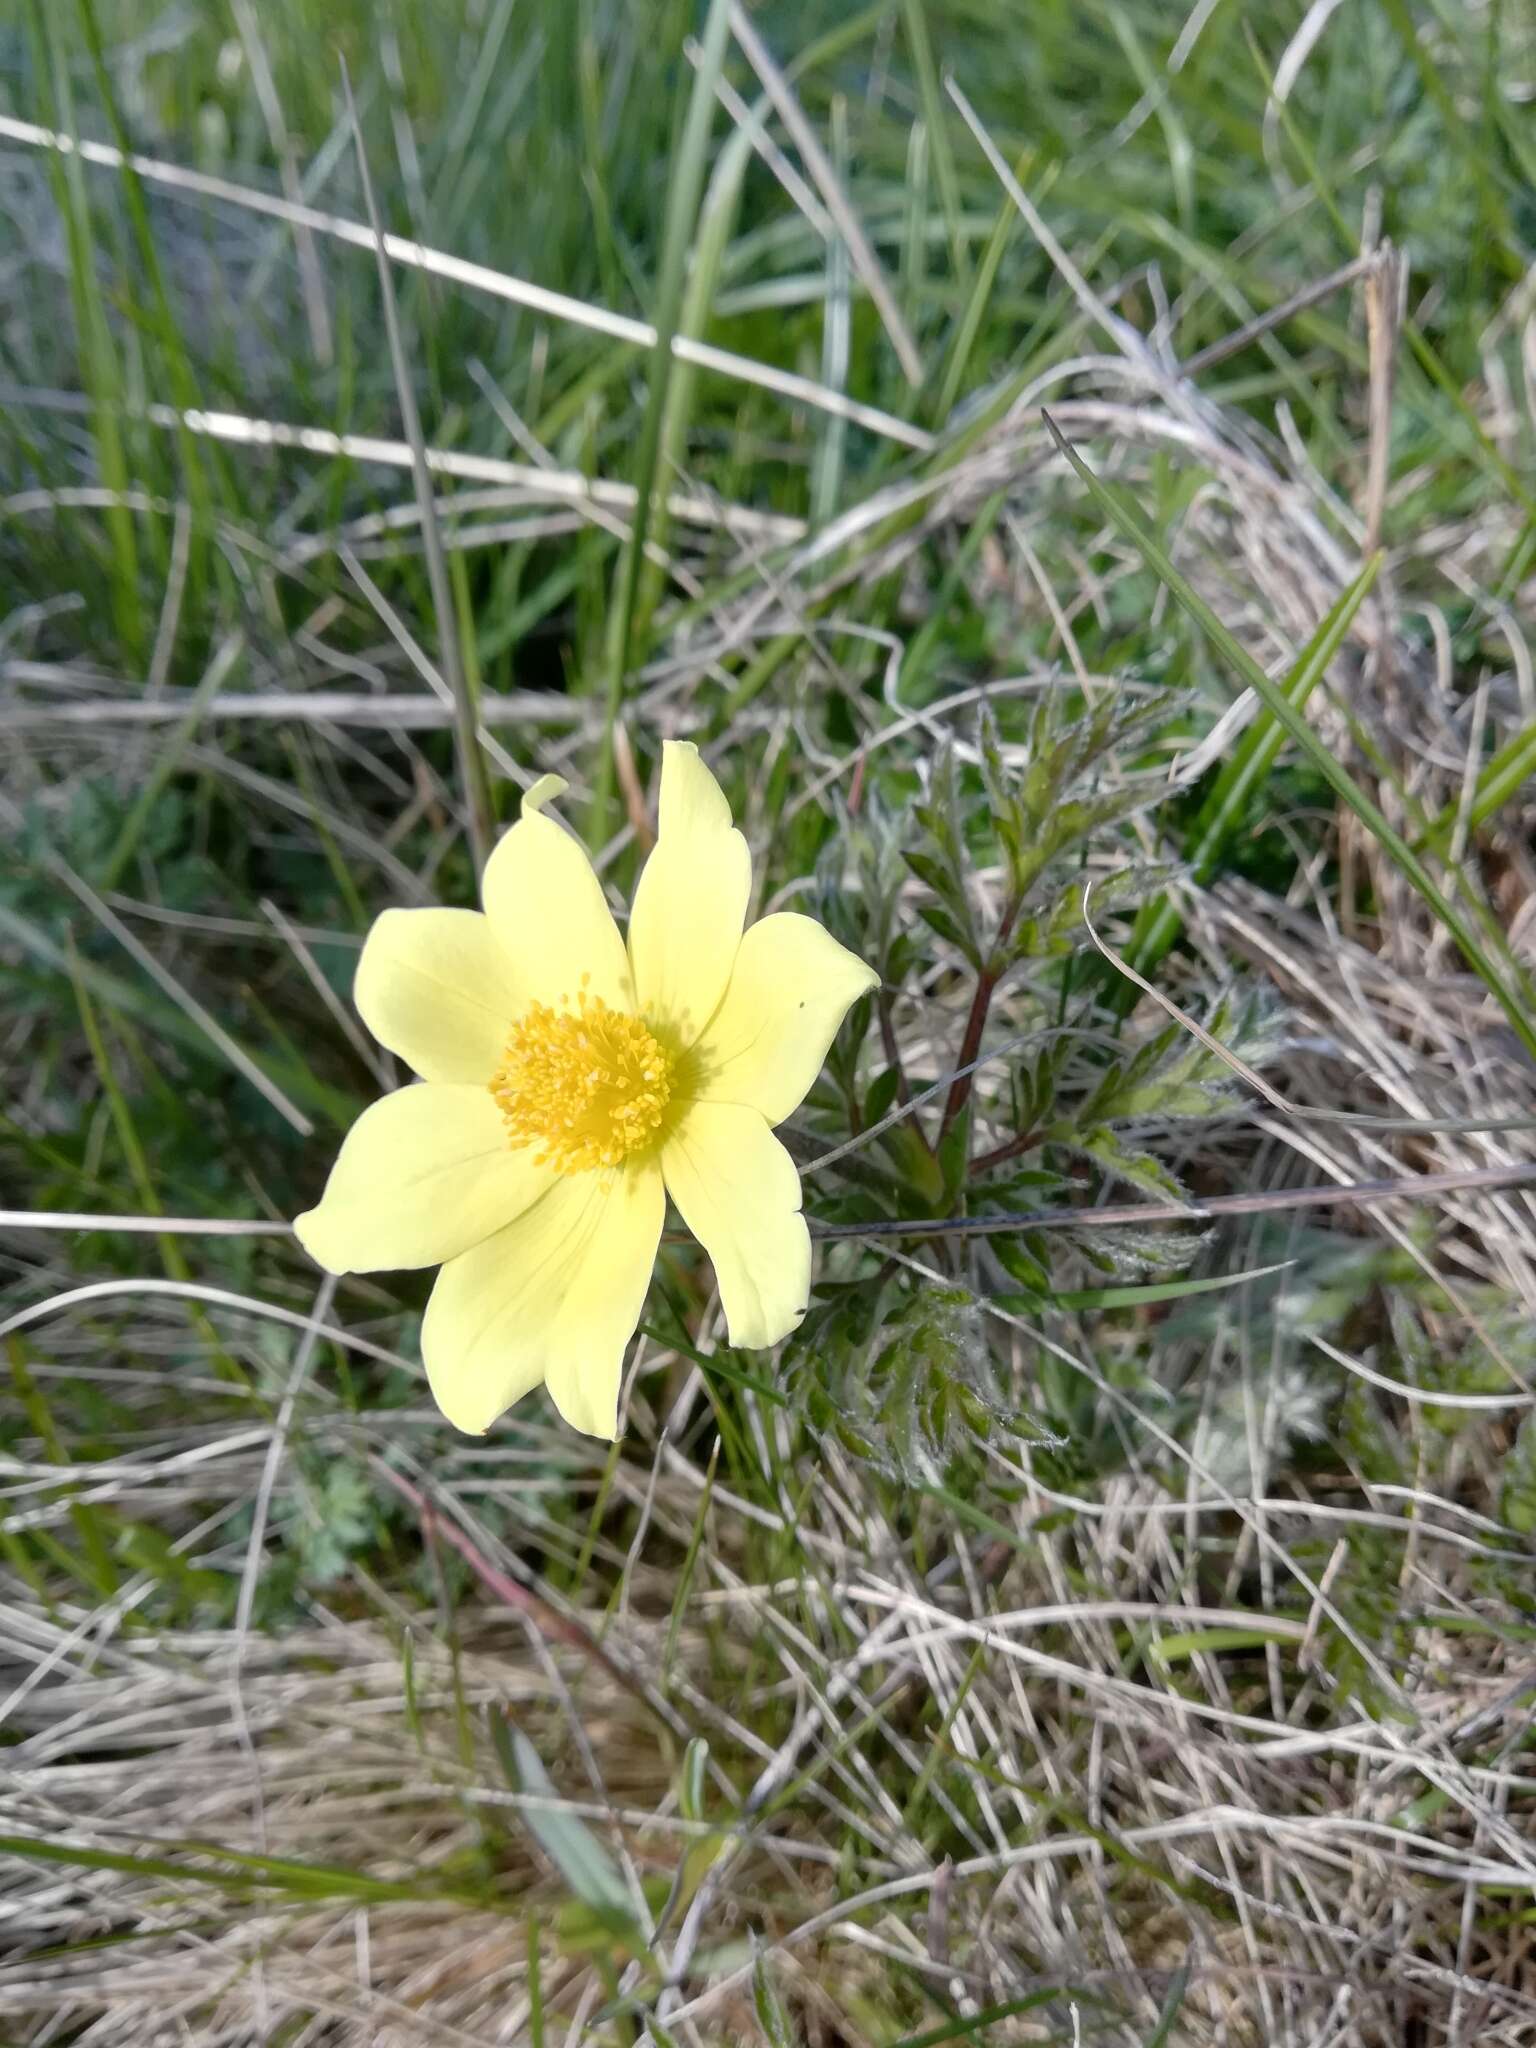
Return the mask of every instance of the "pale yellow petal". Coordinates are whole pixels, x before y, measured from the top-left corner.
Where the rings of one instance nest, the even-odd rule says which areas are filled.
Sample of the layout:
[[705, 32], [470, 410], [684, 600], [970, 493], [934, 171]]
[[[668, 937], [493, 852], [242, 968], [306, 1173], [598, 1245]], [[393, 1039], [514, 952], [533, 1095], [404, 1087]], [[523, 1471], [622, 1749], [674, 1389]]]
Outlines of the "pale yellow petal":
[[792, 1160], [758, 1109], [703, 1101], [690, 1106], [663, 1147], [662, 1163], [667, 1189], [689, 1229], [701, 1241], [713, 1264], [732, 1346], [751, 1348], [775, 1344], [796, 1326], [808, 1306], [812, 1250], [801, 1206], [800, 1180]]
[[566, 997], [574, 1005], [584, 983], [591, 995], [626, 1013], [634, 1008], [626, 951], [589, 859], [578, 841], [555, 821], [525, 804], [522, 816], [493, 849], [481, 886], [485, 909], [529, 997], [555, 1007]]
[[422, 1332], [422, 1349], [432, 1391], [447, 1418], [465, 1432], [481, 1434], [515, 1401], [544, 1379], [559, 1410], [572, 1426], [596, 1437], [614, 1437], [623, 1354], [641, 1313], [659, 1241], [665, 1206], [661, 1173], [651, 1164], [625, 1171], [579, 1173], [557, 1179], [540, 1200], [500, 1233], [445, 1265], [430, 1297]]
[[746, 1105], [759, 1110], [771, 1125], [783, 1122], [801, 1102], [819, 1073], [835, 1035], [852, 1003], [878, 985], [879, 976], [811, 918], [784, 911], [751, 925], [742, 938], [724, 999], [705, 1030], [699, 1048], [697, 1092], [701, 1099]]
[[728, 801], [692, 744], [669, 741], [663, 751], [657, 842], [639, 879], [629, 929], [629, 948], [639, 1009], [649, 1020], [667, 1027], [685, 1048], [697, 1039], [724, 994], [741, 934], [750, 888], [750, 854], [743, 836], [733, 827]]
[[366, 1108], [346, 1136], [319, 1204], [295, 1220], [296, 1235], [317, 1263], [336, 1274], [441, 1264], [491, 1236], [534, 1202], [554, 1176], [533, 1164], [536, 1147], [512, 1151], [501, 1112], [484, 1086], [419, 1083], [398, 1090]]
[[435, 909], [386, 909], [373, 925], [359, 961], [354, 986], [354, 1002], [371, 1034], [427, 1081], [487, 1084], [499, 1063], [511, 1025], [530, 1000], [488, 919], [475, 910]]

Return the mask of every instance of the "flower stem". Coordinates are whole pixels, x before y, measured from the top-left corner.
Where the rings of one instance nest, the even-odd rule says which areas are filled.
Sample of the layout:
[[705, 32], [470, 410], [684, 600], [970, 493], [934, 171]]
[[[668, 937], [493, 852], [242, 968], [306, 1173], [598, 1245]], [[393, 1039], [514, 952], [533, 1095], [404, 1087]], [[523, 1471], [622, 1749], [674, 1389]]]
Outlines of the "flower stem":
[[980, 1174], [1013, 1160], [1040, 1143], [1042, 1134], [1033, 1128], [1018, 1133], [1012, 1138], [992, 1150], [977, 1157], [971, 1161], [969, 1170], [972, 1175]]
[[963, 1038], [956, 1062], [957, 1073], [947, 1098], [940, 1129], [940, 1140], [964, 1109], [972, 1092], [972, 1069], [978, 1057], [993, 996], [1007, 964], [1004, 949], [1022, 904], [1022, 897], [1016, 893], [1008, 901], [1001, 916], [991, 951], [985, 963], [980, 967]]

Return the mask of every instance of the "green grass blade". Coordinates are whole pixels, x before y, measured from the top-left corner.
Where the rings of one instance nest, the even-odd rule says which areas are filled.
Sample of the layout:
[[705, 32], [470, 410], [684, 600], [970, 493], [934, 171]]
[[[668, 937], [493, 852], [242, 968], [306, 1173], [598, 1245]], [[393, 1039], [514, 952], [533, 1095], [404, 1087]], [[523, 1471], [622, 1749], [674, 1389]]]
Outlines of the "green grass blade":
[[[75, 1463], [44, 1394], [29, 1370], [27, 1349], [19, 1333], [8, 1339], [7, 1348], [11, 1378], [18, 1402], [51, 1463], [62, 1471]], [[120, 1590], [121, 1576], [113, 1560], [109, 1514], [90, 1501], [70, 1499], [67, 1513], [81, 1543], [82, 1572], [100, 1599], [111, 1599]], [[54, 1498], [69, 1499], [70, 1488], [62, 1486], [55, 1491]]]
[[[119, 110], [96, 14], [95, 0], [77, 0], [77, 9], [91, 61], [99, 98], [123, 157], [119, 177], [134, 243], [148, 288], [147, 303], [140, 301], [137, 311], [156, 339], [175, 406], [185, 416], [202, 403], [190, 356], [173, 311], [139, 174], [130, 162], [132, 142]], [[209, 537], [215, 530], [213, 495], [205, 465], [204, 447], [183, 422], [176, 430], [183, 479], [192, 516], [188, 551], [187, 588], [195, 606], [205, 576]], [[233, 580], [222, 554], [215, 548], [212, 558], [222, 587], [233, 595]], [[226, 482], [221, 510], [233, 510], [238, 501]], [[221, 476], [216, 443], [208, 460]]]
[[917, 76], [922, 112], [948, 235], [954, 275], [963, 286], [970, 278], [969, 254], [962, 224], [962, 207], [955, 159], [945, 124], [945, 104], [926, 20], [927, 0], [902, 0], [903, 25], [913, 69]]
[[940, 2048], [940, 2044], [956, 2041], [980, 2042], [985, 2031], [1005, 2019], [1026, 2013], [1070, 1994], [1065, 1988], [1049, 1987], [1010, 2001], [988, 2007], [970, 2016], [959, 2016], [923, 2033], [904, 2036], [892, 2044], [890, 2048]]
[[[64, 155], [50, 153], [49, 171], [65, 233], [82, 384], [90, 401], [97, 467], [101, 482], [114, 497], [104, 511], [112, 558], [111, 593], [113, 620], [126, 655], [142, 662], [152, 631], [142, 605], [135, 515], [123, 501], [132, 481], [120, 426], [125, 384], [96, 269], [96, 247], [83, 164], [78, 149]], [[52, 81], [55, 125], [72, 137], [78, 134], [67, 62], [61, 49], [57, 14], [32, 0], [37, 71]]]
[[[128, 1016], [139, 1018], [153, 1031], [206, 1058], [211, 1050], [208, 1032], [174, 1004], [82, 958], [79, 969], [82, 982], [100, 1001]], [[221, 1028], [223, 1039], [238, 1049], [253, 1066], [259, 1066], [277, 1086], [341, 1128], [353, 1121], [360, 1106], [356, 1098], [320, 1080], [306, 1067], [285, 1063], [265, 1051], [259, 1060], [233, 1034]], [[69, 978], [72, 969], [67, 952], [49, 932], [0, 901], [0, 929], [56, 974]]]
[[1223, 1651], [1266, 1647], [1272, 1643], [1296, 1643], [1295, 1626], [1285, 1629], [1266, 1627], [1260, 1623], [1253, 1626], [1223, 1625], [1171, 1634], [1149, 1643], [1145, 1653], [1149, 1662], [1165, 1668], [1198, 1655]]
[[672, 370], [672, 350], [682, 306], [688, 257], [698, 213], [717, 86], [729, 37], [731, 0], [711, 0], [685, 122], [671, 174], [654, 323], [657, 337], [651, 353], [651, 376], [635, 474], [638, 497], [629, 537], [620, 560], [609, 636], [603, 731], [589, 822], [589, 842], [597, 850], [606, 842], [614, 782], [614, 729], [620, 715], [635, 632], [641, 575], [654, 497], [665, 484], [661, 472], [662, 433]]
[[1131, 1285], [1055, 1293], [1049, 1297], [1055, 1306], [1076, 1311], [1142, 1307], [1232, 1289], [1269, 1276], [1286, 1269], [1290, 1261], [1281, 1262], [1236, 1273], [1142, 1285]]
[[[941, 430], [954, 409], [986, 320], [1001, 263], [1020, 216], [1009, 199], [1004, 200], [985, 248], [952, 341], [933, 408], [933, 424]], [[1015, 174], [1022, 179], [1030, 163], [1028, 153], [1015, 164]]]
[[[70, 937], [70, 958], [77, 1009], [139, 1208], [149, 1215], [161, 1215], [165, 1211], [150, 1169], [148, 1152], [138, 1129], [81, 972], [81, 961]], [[188, 1303], [186, 1320], [197, 1332], [221, 1378], [249, 1392], [251, 1379], [226, 1349], [204, 1307]], [[182, 1247], [174, 1234], [164, 1233], [157, 1238], [165, 1277], [186, 1286], [195, 1278]]]
[[[752, 126], [744, 121], [727, 140], [714, 167], [700, 208], [677, 326], [678, 335], [701, 341], [705, 335], [719, 278], [735, 226], [743, 180], [752, 152]], [[651, 546], [647, 552], [636, 604], [635, 632], [641, 635], [663, 592], [665, 575], [660, 553], [666, 546], [670, 523], [666, 480], [684, 469], [699, 372], [688, 362], [673, 361], [656, 472], [658, 485], [650, 511]]]
[[510, 1728], [508, 1755], [520, 1790], [531, 1799], [550, 1803], [524, 1806], [520, 1815], [528, 1830], [558, 1870], [572, 1894], [610, 1926], [635, 1942], [640, 1940], [633, 1900], [616, 1863], [585, 1822], [560, 1808], [560, 1796], [531, 1741], [518, 1729]]
[[184, 751], [195, 737], [209, 702], [222, 687], [244, 650], [244, 634], [238, 630], [221, 644], [191, 696], [187, 709], [164, 744], [157, 747], [150, 770], [143, 782], [98, 877], [98, 886], [104, 893], [114, 889], [135, 852], [145, 828], [165, 788], [179, 768]]
[[[1469, 828], [1474, 830], [1519, 794], [1536, 771], [1536, 725], [1532, 725], [1515, 734], [1488, 759], [1478, 776], [1466, 817]], [[1422, 844], [1436, 853], [1444, 853], [1452, 841], [1460, 813], [1460, 801], [1452, 801], [1441, 811]]]
[[297, 1900], [350, 1899], [364, 1904], [411, 1903], [451, 1900], [489, 1911], [505, 1910], [492, 1891], [466, 1891], [425, 1876], [419, 1881], [379, 1879], [347, 1868], [248, 1853], [195, 1841], [146, 1844], [144, 1852], [109, 1850], [47, 1838], [0, 1834], [0, 1854], [64, 1867], [203, 1884], [243, 1894], [275, 1890]]
[[350, 83], [344, 74], [347, 107], [367, 214], [374, 239], [377, 273], [387, 341], [402, 423], [412, 457], [412, 475], [438, 638], [439, 658], [453, 706], [456, 744], [470, 848], [477, 876], [484, 870], [493, 839], [493, 808], [485, 760], [480, 745], [477, 714], [461, 654], [456, 616], [414, 387], [405, 353], [390, 262]]
[[[1187, 858], [1192, 882], [1203, 886], [1214, 877], [1253, 796], [1275, 762], [1287, 734], [1271, 709], [1262, 704], [1220, 774], [1196, 821], [1193, 846]], [[1372, 556], [1325, 617], [1279, 688], [1299, 714], [1342, 644], [1363, 601], [1375, 583], [1383, 559], [1380, 553]], [[1165, 893], [1143, 907], [1134, 924], [1126, 955], [1129, 964], [1145, 975], [1163, 958], [1183, 930], [1183, 920], [1173, 898]], [[1116, 999], [1128, 1007], [1136, 1000], [1133, 985], [1121, 981]]]
[[1186, 1959], [1172, 1978], [1154, 2033], [1147, 2039], [1146, 2048], [1166, 2048], [1172, 2037], [1172, 2027], [1183, 2005], [1191, 1968], [1190, 1958]]
[[1522, 1045], [1536, 1059], [1536, 1032], [1530, 998], [1510, 990], [1458, 909], [1448, 899], [1413, 850], [1317, 736], [1308, 723], [1187, 582], [1124, 494], [1101, 481], [1070, 446], [1047, 414], [1046, 423], [1057, 446], [1116, 529], [1131, 542], [1217, 649], [1261, 698], [1310, 762], [1363, 824], [1455, 940], [1461, 952], [1505, 1014]]

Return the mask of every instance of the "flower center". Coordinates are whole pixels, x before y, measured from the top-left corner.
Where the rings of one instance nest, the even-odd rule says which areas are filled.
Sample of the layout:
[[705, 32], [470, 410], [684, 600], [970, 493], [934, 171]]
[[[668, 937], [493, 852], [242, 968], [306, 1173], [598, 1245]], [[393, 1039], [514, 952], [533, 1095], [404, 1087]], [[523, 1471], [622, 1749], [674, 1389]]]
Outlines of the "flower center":
[[582, 988], [573, 1011], [566, 997], [558, 1010], [535, 1001], [511, 1031], [503, 1061], [489, 1087], [504, 1116], [513, 1150], [537, 1144], [541, 1149], [535, 1163], [565, 1174], [618, 1165], [657, 1134], [672, 1091], [672, 1062], [643, 1020], [617, 1011]]

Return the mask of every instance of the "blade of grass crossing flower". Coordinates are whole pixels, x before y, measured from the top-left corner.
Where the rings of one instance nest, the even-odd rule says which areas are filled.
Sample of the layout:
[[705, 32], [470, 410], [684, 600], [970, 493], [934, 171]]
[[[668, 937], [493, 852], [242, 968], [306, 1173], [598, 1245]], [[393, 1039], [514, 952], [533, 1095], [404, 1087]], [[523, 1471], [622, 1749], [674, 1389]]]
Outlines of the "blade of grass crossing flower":
[[621, 712], [637, 617], [641, 575], [653, 499], [658, 487], [663, 428], [672, 368], [672, 351], [681, 313], [688, 255], [697, 219], [718, 80], [723, 65], [730, 27], [731, 0], [711, 0], [684, 127], [672, 169], [654, 321], [657, 336], [651, 352], [651, 376], [635, 474], [638, 496], [629, 536], [620, 559], [608, 641], [604, 725], [589, 822], [589, 843], [599, 849], [606, 841], [614, 787], [614, 729]]
[[[1262, 704], [1216, 781], [1196, 821], [1188, 863], [1191, 881], [1202, 886], [1212, 879], [1247, 810], [1249, 800], [1272, 768], [1287, 735], [1275, 713]], [[1376, 582], [1383, 556], [1374, 554], [1327, 614], [1280, 688], [1299, 713], [1341, 646], [1364, 599]], [[1145, 974], [1163, 958], [1183, 930], [1183, 919], [1173, 898], [1165, 893], [1143, 907], [1136, 919], [1125, 955], [1130, 965]], [[1124, 1012], [1136, 1002], [1135, 985], [1120, 981], [1115, 991], [1116, 1006]]]
[[1261, 699], [1337, 795], [1351, 809], [1452, 936], [1464, 956], [1504, 1012], [1521, 1044], [1536, 1058], [1536, 1027], [1530, 995], [1511, 990], [1483, 949], [1464, 917], [1443, 893], [1418, 856], [1316, 734], [1305, 719], [1186, 581], [1123, 492], [1104, 483], [1072, 448], [1046, 414], [1046, 423], [1054, 442], [1110, 521], [1135, 547], [1202, 631]]

